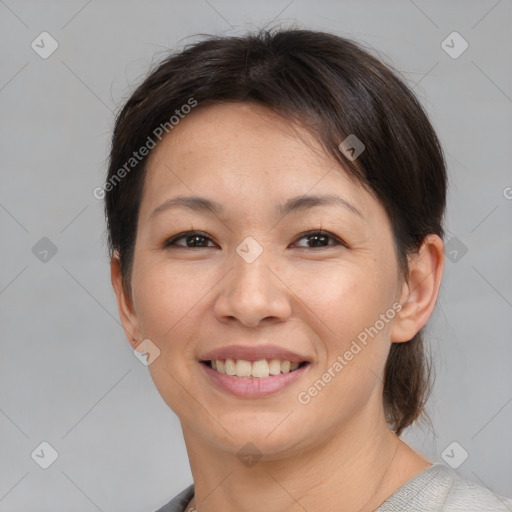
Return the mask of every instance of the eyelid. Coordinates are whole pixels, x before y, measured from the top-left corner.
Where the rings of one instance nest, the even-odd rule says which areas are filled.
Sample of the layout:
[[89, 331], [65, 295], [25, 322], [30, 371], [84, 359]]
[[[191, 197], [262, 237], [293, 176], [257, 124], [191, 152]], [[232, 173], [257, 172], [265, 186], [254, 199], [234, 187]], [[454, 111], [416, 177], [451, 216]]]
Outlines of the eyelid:
[[[335, 247], [340, 246], [349, 248], [349, 245], [340, 237], [328, 231], [319, 228], [301, 232], [292, 244], [295, 244], [302, 239], [308, 236], [318, 235], [321, 236], [326, 236], [335, 242], [334, 243], [326, 246], [308, 247], [298, 247], [301, 249], [312, 249], [316, 250], [321, 249], [326, 249], [330, 247]], [[199, 230], [189, 230], [177, 234], [165, 240], [163, 244], [163, 248], [178, 247], [186, 249], [205, 249], [209, 247], [188, 247], [185, 245], [177, 245], [176, 242], [189, 236], [198, 235], [207, 239], [211, 242], [216, 243], [211, 236], [204, 232]]]
[[[294, 243], [298, 242], [300, 240], [305, 237], [314, 235], [325, 236], [333, 240], [335, 243], [331, 245], [317, 247], [320, 249], [325, 249], [330, 247], [343, 246], [348, 248], [348, 245], [338, 236], [328, 231], [319, 228], [317, 229], [309, 230], [300, 234], [296, 239]], [[315, 249], [315, 247], [301, 247], [307, 249]]]
[[[194, 249], [183, 245], [174, 245], [178, 240], [185, 239], [189, 236], [198, 235], [208, 239], [215, 243], [212, 239], [211, 236], [206, 233], [199, 230], [189, 230], [182, 232], [172, 236], [164, 241], [163, 246], [165, 248], [172, 247], [170, 246], [181, 247], [187, 249]], [[208, 248], [206, 247], [198, 247], [199, 249], [204, 248]]]

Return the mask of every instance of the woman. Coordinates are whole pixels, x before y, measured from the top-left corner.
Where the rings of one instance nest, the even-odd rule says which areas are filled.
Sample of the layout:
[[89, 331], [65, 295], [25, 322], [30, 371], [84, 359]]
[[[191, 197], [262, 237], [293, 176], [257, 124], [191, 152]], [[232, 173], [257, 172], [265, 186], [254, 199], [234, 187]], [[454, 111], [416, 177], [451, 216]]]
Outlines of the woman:
[[399, 439], [402, 431], [422, 415], [429, 388], [429, 367], [424, 354], [421, 332], [436, 304], [444, 266], [442, 217], [445, 209], [446, 169], [440, 144], [420, 104], [396, 74], [354, 43], [331, 34], [289, 28], [238, 37], [211, 37], [167, 58], [140, 85], [119, 114], [114, 130], [105, 197], [111, 255], [111, 276], [124, 329], [135, 350], [144, 354], [158, 392], [180, 419], [194, 483], [159, 511], [277, 511], [512, 510], [512, 501], [458, 477], [449, 467], [431, 462]]

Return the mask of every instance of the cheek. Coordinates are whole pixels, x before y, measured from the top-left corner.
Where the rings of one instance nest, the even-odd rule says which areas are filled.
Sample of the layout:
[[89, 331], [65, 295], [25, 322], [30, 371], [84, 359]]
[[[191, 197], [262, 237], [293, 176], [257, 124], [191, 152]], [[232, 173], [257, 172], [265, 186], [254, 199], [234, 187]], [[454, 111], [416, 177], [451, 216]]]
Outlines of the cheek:
[[[193, 306], [199, 302], [201, 295], [197, 285], [191, 286], [192, 277], [185, 272], [178, 272], [174, 269], [162, 265], [152, 264], [140, 268], [138, 274], [143, 277], [137, 281], [138, 285], [134, 292], [134, 305], [141, 329], [141, 334], [155, 342], [162, 349], [168, 349], [167, 340], [174, 338], [178, 344], [183, 337], [181, 330], [186, 323], [185, 318], [194, 314]], [[180, 331], [181, 336], [174, 336]]]
[[[320, 340], [319, 365], [310, 383], [315, 404], [313, 407], [320, 416], [323, 410], [337, 410], [340, 415], [349, 414], [366, 404], [383, 378], [382, 374], [390, 347], [389, 338], [391, 323], [395, 313], [392, 307], [395, 295], [396, 284], [394, 280], [396, 276], [390, 268], [381, 268], [377, 265], [338, 265], [327, 272], [318, 274], [313, 282], [314, 286], [309, 289], [309, 298], [314, 298], [313, 302], [304, 301], [313, 308], [317, 322], [314, 329]], [[322, 384], [315, 385], [323, 376], [329, 382], [324, 388]]]
[[361, 330], [372, 325], [392, 306], [396, 291], [396, 277], [390, 267], [380, 268], [377, 261], [370, 265], [366, 260], [365, 264], [339, 263], [332, 265], [326, 265], [318, 271], [305, 273], [297, 272], [293, 285], [293, 291], [297, 290], [297, 295], [324, 324], [322, 330], [326, 332], [328, 338], [336, 337], [340, 341], [356, 336]]
[[[361, 268], [332, 270], [325, 276], [317, 275], [314, 286], [304, 293], [313, 301], [304, 300], [311, 308], [315, 322], [313, 329], [320, 342], [316, 345], [320, 348], [318, 367], [305, 384], [298, 399], [308, 417], [321, 419], [326, 429], [335, 428], [352, 417], [372, 400], [377, 404], [380, 399], [379, 389], [383, 378], [382, 374], [390, 347], [388, 340], [391, 319], [394, 317], [392, 280], [389, 275], [379, 277], [379, 272], [369, 267]], [[386, 322], [379, 315], [387, 313]]]
[[171, 409], [182, 416], [187, 409], [190, 398], [185, 389], [193, 389], [193, 382], [190, 382], [191, 365], [194, 360], [192, 353], [193, 343], [189, 343], [196, 336], [200, 318], [201, 298], [207, 289], [196, 279], [197, 273], [178, 272], [168, 266], [152, 263], [140, 268], [138, 276], [143, 276], [134, 290], [134, 304], [142, 337], [149, 339], [158, 346], [160, 353], [148, 368], [156, 388], [163, 399]]

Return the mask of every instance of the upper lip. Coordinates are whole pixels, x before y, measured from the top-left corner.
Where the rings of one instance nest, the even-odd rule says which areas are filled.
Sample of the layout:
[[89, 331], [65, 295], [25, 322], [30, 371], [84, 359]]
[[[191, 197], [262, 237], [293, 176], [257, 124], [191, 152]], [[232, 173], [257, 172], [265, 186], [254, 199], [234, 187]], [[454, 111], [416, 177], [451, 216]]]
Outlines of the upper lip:
[[240, 345], [225, 346], [208, 352], [201, 356], [199, 360], [204, 361], [233, 359], [241, 359], [251, 361], [255, 361], [263, 359], [272, 359], [287, 360], [298, 363], [308, 361], [306, 357], [279, 346], [266, 344], [267, 345], [252, 345], [248, 346]]

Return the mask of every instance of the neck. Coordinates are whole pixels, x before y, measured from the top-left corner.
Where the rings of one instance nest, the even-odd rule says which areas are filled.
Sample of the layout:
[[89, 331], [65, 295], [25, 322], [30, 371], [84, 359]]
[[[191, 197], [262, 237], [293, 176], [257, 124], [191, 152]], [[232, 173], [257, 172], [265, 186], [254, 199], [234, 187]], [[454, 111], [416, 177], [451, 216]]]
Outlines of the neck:
[[198, 433], [184, 426], [183, 430], [195, 486], [193, 505], [199, 512], [253, 512], [256, 506], [270, 512], [279, 512], [286, 510], [292, 512], [335, 510], [342, 512], [369, 512], [376, 508], [410, 478], [430, 465], [428, 461], [414, 452], [396, 437], [382, 417], [372, 419], [377, 421], [362, 421], [323, 439], [307, 449], [294, 451], [290, 456], [264, 456], [254, 464], [243, 464], [236, 454], [221, 450], [209, 443]]

